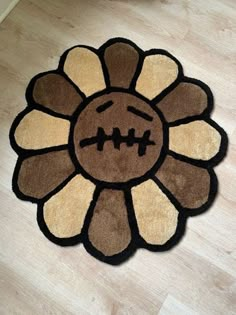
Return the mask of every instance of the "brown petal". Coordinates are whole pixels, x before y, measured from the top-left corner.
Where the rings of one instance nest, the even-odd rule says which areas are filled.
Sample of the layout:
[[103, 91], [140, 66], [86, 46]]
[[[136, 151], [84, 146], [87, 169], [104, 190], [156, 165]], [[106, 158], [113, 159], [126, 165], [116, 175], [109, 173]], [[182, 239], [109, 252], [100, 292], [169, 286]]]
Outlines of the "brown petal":
[[190, 208], [197, 208], [204, 204], [208, 199], [210, 187], [210, 176], [207, 170], [178, 160], [170, 156], [167, 156], [164, 162], [156, 174], [156, 176], [162, 183], [175, 197], [183, 207]]
[[162, 100], [156, 105], [162, 112], [165, 118], [169, 122], [171, 122], [191, 116], [198, 115], [202, 113], [207, 107], [208, 103], [206, 92], [199, 86], [195, 84], [184, 82], [182, 82], [171, 92]]
[[131, 233], [128, 220], [127, 207], [126, 209], [124, 192], [119, 190], [105, 189], [100, 193], [97, 201], [91, 221], [88, 232], [89, 239], [95, 248], [107, 256], [111, 256], [119, 253], [125, 249], [129, 244], [131, 240]]
[[108, 70], [110, 81], [111, 86], [127, 88], [129, 87], [133, 78], [139, 59], [139, 55], [135, 48], [128, 44], [120, 42], [118, 42], [106, 48], [104, 55], [104, 59]]
[[26, 158], [22, 163], [20, 169], [18, 176], [17, 182], [20, 191], [27, 196], [40, 199], [44, 197], [59, 185], [72, 174], [75, 170], [74, 166], [70, 158], [69, 154], [67, 150], [58, 151], [50, 152], [43, 154]]
[[49, 73], [37, 79], [34, 86], [33, 91], [33, 97], [35, 102], [58, 113], [66, 115], [72, 115], [82, 100], [81, 96], [77, 92], [75, 88], [62, 76], [58, 74], [54, 73]]

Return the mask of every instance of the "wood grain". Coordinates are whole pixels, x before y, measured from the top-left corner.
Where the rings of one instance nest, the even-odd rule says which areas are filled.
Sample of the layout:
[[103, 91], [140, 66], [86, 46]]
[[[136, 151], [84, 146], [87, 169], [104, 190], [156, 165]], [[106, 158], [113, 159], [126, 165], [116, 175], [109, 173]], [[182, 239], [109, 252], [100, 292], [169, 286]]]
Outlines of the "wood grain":
[[[154, 314], [168, 315], [173, 314], [236, 314], [236, 252], [235, 248], [236, 172], [236, 131], [235, 127], [236, 113], [236, 77], [235, 73], [236, 47], [236, 4], [234, 0], [184, 0], [180, 1], [168, 0], [133, 0], [127, 1], [83, 0], [21, 0], [0, 26], [0, 159], [0, 314], [8, 315], [49, 314]], [[211, 210], [200, 216], [189, 219], [186, 234], [181, 243], [170, 252], [156, 253], [140, 250], [128, 261], [119, 267], [108, 266], [88, 255], [82, 245], [70, 248], [62, 248], [49, 242], [40, 231], [36, 222], [36, 205], [18, 200], [11, 190], [11, 179], [17, 156], [10, 147], [8, 136], [10, 126], [14, 118], [25, 106], [24, 92], [29, 81], [37, 73], [56, 68], [61, 54], [68, 48], [77, 44], [85, 44], [98, 47], [109, 38], [117, 36], [128, 37], [145, 50], [155, 47], [166, 49], [182, 62], [186, 75], [202, 80], [210, 86], [215, 97], [215, 107], [213, 118], [227, 131], [230, 143], [227, 158], [215, 169], [220, 183], [219, 193]]]

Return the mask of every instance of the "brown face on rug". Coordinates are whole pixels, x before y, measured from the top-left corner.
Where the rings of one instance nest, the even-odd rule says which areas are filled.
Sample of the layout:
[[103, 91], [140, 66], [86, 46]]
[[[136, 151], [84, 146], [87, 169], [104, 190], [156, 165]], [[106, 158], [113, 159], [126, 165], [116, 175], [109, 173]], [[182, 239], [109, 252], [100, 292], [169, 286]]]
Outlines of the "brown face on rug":
[[210, 119], [213, 99], [209, 88], [200, 81], [185, 77], [179, 61], [166, 51], [155, 49], [144, 52], [133, 43], [125, 39], [117, 38], [109, 41], [97, 50], [84, 46], [73, 47], [62, 56], [57, 70], [37, 75], [30, 83], [26, 95], [29, 106], [15, 119], [11, 129], [10, 138], [12, 146], [19, 155], [13, 178], [13, 188], [18, 198], [38, 203], [38, 212], [37, 216], [40, 229], [54, 243], [64, 246], [69, 246], [82, 242], [87, 250], [95, 257], [108, 263], [117, 264], [125, 260], [139, 247], [157, 251], [167, 250], [177, 243], [183, 234], [187, 217], [201, 213], [209, 207], [215, 196], [217, 189], [217, 182], [213, 168], [225, 155], [227, 144], [227, 137], [223, 129]]
[[93, 99], [80, 113], [74, 129], [74, 147], [77, 158], [81, 166], [91, 176], [98, 180], [108, 182], [118, 182], [123, 183], [135, 178], [142, 176], [151, 169], [158, 159], [163, 145], [163, 136], [162, 123], [156, 111], [153, 110], [148, 103], [137, 97], [131, 94], [119, 92], [110, 92]]

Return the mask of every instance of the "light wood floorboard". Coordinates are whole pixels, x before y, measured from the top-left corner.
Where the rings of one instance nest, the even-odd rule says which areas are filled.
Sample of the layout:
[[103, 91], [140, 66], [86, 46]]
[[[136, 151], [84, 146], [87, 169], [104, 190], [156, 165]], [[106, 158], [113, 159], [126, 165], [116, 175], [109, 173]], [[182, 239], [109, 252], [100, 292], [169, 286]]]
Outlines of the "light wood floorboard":
[[[6, 315], [83, 314], [134, 314], [185, 315], [194, 314], [228, 315], [236, 314], [236, 243], [236, 127], [236, 0], [161, 0], [133, 0], [128, 1], [88, 0], [21, 0], [0, 26], [0, 214], [0, 314]], [[17, 156], [10, 147], [8, 136], [10, 126], [14, 118], [25, 106], [24, 92], [29, 81], [37, 73], [56, 68], [60, 55], [68, 48], [77, 44], [85, 44], [98, 47], [109, 38], [118, 36], [126, 37], [134, 41], [143, 49], [162, 48], [175, 55], [182, 63], [186, 75], [202, 80], [211, 87], [215, 98], [215, 109], [212, 117], [227, 131], [230, 143], [227, 158], [216, 169], [219, 181], [219, 193], [211, 210], [200, 216], [189, 219], [186, 234], [180, 244], [171, 251], [162, 254], [139, 250], [129, 261], [118, 267], [109, 266], [98, 261], [86, 253], [83, 247], [61, 248], [47, 241], [37, 226], [36, 217], [36, 205], [18, 200], [11, 190], [11, 179]]]

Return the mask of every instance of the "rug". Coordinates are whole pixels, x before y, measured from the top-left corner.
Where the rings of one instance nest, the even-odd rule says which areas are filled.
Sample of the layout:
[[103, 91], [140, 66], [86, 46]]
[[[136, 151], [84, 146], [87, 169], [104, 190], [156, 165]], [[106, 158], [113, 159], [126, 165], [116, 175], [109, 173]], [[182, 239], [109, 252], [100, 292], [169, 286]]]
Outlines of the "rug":
[[160, 49], [142, 50], [129, 40], [121, 38], [115, 38], [108, 41], [98, 49], [82, 45], [73, 47], [62, 55], [57, 69], [36, 75], [30, 82], [26, 92], [27, 107], [15, 118], [10, 133], [11, 145], [19, 156], [13, 176], [13, 190], [20, 199], [38, 203], [37, 220], [42, 233], [51, 241], [62, 246], [69, 246], [82, 243], [88, 252], [101, 261], [112, 264], [119, 264], [130, 256], [140, 247], [155, 251], [162, 251], [171, 249], [184, 234], [187, 217], [202, 213], [213, 203], [217, 190], [217, 178], [212, 168], [225, 156], [227, 145], [227, 137], [225, 131], [209, 118], [213, 107], [213, 96], [208, 86], [201, 81], [184, 76], [182, 67], [179, 61], [167, 51]]

